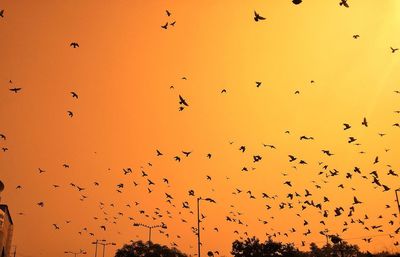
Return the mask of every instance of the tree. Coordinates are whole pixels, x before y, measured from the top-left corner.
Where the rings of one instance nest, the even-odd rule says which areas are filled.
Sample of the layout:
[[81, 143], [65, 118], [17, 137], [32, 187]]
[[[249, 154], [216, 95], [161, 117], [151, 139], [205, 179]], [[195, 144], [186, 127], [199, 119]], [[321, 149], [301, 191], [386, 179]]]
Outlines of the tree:
[[340, 241], [340, 242], [333, 244], [327, 244], [320, 248], [314, 243], [310, 243], [310, 256], [313, 257], [353, 257], [360, 256], [361, 254], [357, 245], [352, 245], [348, 243], [345, 241]]
[[301, 252], [290, 243], [286, 244], [279, 242], [274, 242], [271, 238], [264, 242], [265, 243], [260, 243], [259, 239], [254, 237], [252, 238], [248, 238], [243, 242], [237, 240], [233, 242], [231, 254], [237, 257], [283, 257], [281, 256], [288, 257], [301, 257], [306, 255]]
[[122, 248], [117, 250], [115, 257], [187, 257], [187, 255], [181, 252], [175, 248], [168, 248], [167, 246], [163, 246], [158, 244], [154, 244], [150, 242], [145, 244], [141, 241], [135, 241], [130, 244], [125, 244]]

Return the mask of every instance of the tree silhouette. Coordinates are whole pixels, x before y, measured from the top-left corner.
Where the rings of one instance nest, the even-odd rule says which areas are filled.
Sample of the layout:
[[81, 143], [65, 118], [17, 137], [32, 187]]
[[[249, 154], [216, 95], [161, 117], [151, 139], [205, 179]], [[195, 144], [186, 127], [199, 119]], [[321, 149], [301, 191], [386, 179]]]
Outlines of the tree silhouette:
[[299, 257], [306, 256], [306, 253], [304, 253], [295, 248], [293, 244], [288, 243], [286, 244], [279, 242], [273, 241], [271, 238], [264, 242], [265, 243], [260, 243], [259, 239], [252, 237], [253, 238], [248, 238], [243, 242], [237, 240], [233, 242], [231, 254], [236, 257], [283, 257], [281, 256], [290, 257]]
[[117, 250], [115, 257], [187, 257], [187, 254], [181, 253], [178, 249], [174, 248], [169, 248], [166, 246], [162, 246], [158, 244], [154, 244], [150, 242], [145, 244], [141, 241], [135, 241], [130, 244], [125, 244], [122, 248]]

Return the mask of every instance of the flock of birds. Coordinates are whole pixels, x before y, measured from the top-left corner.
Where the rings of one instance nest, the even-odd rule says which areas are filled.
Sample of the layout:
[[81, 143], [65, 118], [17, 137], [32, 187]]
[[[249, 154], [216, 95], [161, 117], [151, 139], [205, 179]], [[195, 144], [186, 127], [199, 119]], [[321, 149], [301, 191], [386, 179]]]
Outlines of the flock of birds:
[[[359, 213], [358, 206], [363, 205], [366, 200], [357, 195], [357, 188], [353, 187], [351, 181], [357, 177], [366, 186], [370, 186], [373, 191], [387, 194], [387, 199], [392, 199], [395, 186], [387, 182], [394, 178], [398, 181], [399, 174], [391, 165], [387, 164], [385, 171], [376, 169], [372, 170], [362, 170], [358, 165], [347, 171], [340, 170], [330, 165], [328, 161], [320, 161], [317, 166], [318, 170], [311, 178], [311, 187], [303, 188], [297, 186], [290, 178], [294, 174], [282, 173], [283, 180], [282, 185], [286, 190], [286, 194], [278, 194], [267, 192], [255, 192], [250, 188], [231, 187], [229, 191], [233, 196], [241, 199], [245, 198], [249, 201], [260, 198], [267, 212], [274, 208], [278, 213], [293, 210], [297, 218], [302, 221], [302, 228], [293, 227], [285, 231], [270, 228], [265, 235], [271, 237], [284, 237], [289, 238], [294, 234], [300, 234], [304, 239], [301, 243], [304, 247], [308, 236], [312, 234], [328, 235], [332, 233], [344, 233], [354, 226], [358, 226], [370, 234], [386, 235], [394, 240], [393, 245], [399, 247], [399, 241], [400, 227], [396, 226], [399, 218], [396, 202], [381, 203], [384, 210], [389, 210], [390, 214], [383, 214], [373, 219], [366, 213]], [[195, 236], [198, 232], [195, 225], [196, 213], [193, 204], [196, 198], [201, 197], [194, 188], [178, 189], [186, 191], [186, 199], [180, 199], [173, 194], [170, 184], [174, 181], [167, 177], [160, 178], [148, 171], [154, 167], [151, 160], [136, 171], [131, 167], [123, 167], [119, 173], [128, 179], [115, 185], [115, 192], [122, 195], [127, 188], [139, 188], [148, 194], [161, 190], [168, 208], [157, 207], [151, 210], [146, 209], [142, 202], [136, 201], [124, 205], [100, 201], [97, 203], [99, 214], [93, 217], [96, 225], [85, 226], [76, 233], [95, 238], [98, 231], [116, 230], [114, 226], [126, 217], [130, 222], [146, 219], [162, 225], [157, 231], [171, 241], [171, 246], [180, 247], [181, 235], [167, 229], [170, 223], [182, 222]], [[224, 216], [224, 221], [232, 225], [225, 228], [222, 222], [211, 229], [214, 233], [218, 233], [229, 228], [234, 227], [231, 232], [241, 239], [250, 236], [251, 231], [247, 220], [254, 218], [246, 214], [246, 210], [241, 211], [233, 204], [218, 201], [218, 196], [213, 190], [209, 194], [215, 194], [205, 200], [218, 205], [225, 205], [228, 209]], [[341, 178], [342, 183], [335, 186], [340, 189], [349, 189], [353, 194], [349, 197], [350, 201], [349, 205], [332, 203], [329, 195], [324, 195], [321, 199], [314, 196], [336, 181], [336, 177]], [[80, 201], [88, 201], [91, 191], [108, 182], [95, 181], [89, 186], [82, 186], [72, 182], [67, 185], [51, 184], [55, 190], [67, 186], [77, 191]], [[159, 149], [154, 149], [154, 158], [161, 159], [167, 156], [178, 163], [193, 156], [192, 151], [184, 150], [177, 154], [166, 153]], [[287, 152], [287, 162], [295, 171], [299, 166], [310, 165], [308, 160]], [[311, 222], [303, 212], [310, 209], [319, 220], [319, 231], [311, 230]], [[229, 145], [234, 150], [244, 154], [248, 154], [248, 146], [229, 141]], [[329, 229], [329, 220], [343, 218], [342, 228], [333, 231]], [[178, 96], [179, 112], [190, 107], [188, 99], [180, 94]], [[354, 135], [346, 135], [347, 143], [357, 146], [362, 145]], [[262, 153], [251, 154], [251, 159], [254, 165], [263, 161]], [[74, 221], [67, 219], [64, 224], [58, 223], [49, 224], [57, 231]], [[338, 125], [338, 129], [348, 132], [356, 125], [345, 123]], [[258, 217], [257, 222], [262, 226], [267, 225], [276, 217], [272, 216], [268, 219]], [[337, 154], [330, 149], [321, 149], [321, 155], [331, 158]], [[279, 145], [261, 143], [264, 148], [273, 151], [280, 149]], [[23, 88], [14, 86], [10, 79], [10, 91], [16, 94], [20, 93]], [[252, 165], [240, 167], [239, 172], [249, 172], [257, 169]], [[266, 20], [260, 13], [254, 11], [254, 21], [258, 22]], [[176, 25], [176, 21], [169, 21], [160, 27], [165, 30]], [[304, 141], [316, 140], [312, 135], [302, 135], [297, 140]], [[359, 121], [359, 125], [368, 129], [369, 121], [364, 117]], [[205, 160], [210, 160], [215, 158], [212, 152], [203, 153]], [[206, 175], [204, 179], [206, 183], [212, 183], [215, 178], [211, 175]], [[372, 165], [376, 165], [382, 161], [378, 155], [371, 161]], [[368, 243], [373, 242], [373, 236], [366, 236], [361, 239]], [[39, 208], [45, 208], [47, 203], [43, 200], [36, 203]], [[68, 92], [73, 99], [79, 100], [78, 92]], [[341, 0], [339, 5], [349, 8], [348, 0]], [[78, 42], [71, 42], [70, 47], [75, 49], [80, 47]], [[7, 142], [7, 135], [0, 133], [0, 141]], [[67, 110], [68, 118], [74, 118], [74, 111]], [[38, 174], [45, 175], [46, 170], [38, 167]], [[202, 212], [200, 219], [203, 225], [207, 218]], [[24, 190], [24, 184], [16, 185], [16, 190]], [[257, 88], [262, 86], [262, 81], [254, 81]], [[70, 169], [69, 163], [63, 163], [62, 168]], [[1, 146], [2, 152], [9, 151], [7, 146]], [[172, 13], [166, 9], [166, 17], [171, 17]], [[390, 126], [400, 128], [400, 123], [394, 123]], [[390, 47], [392, 54], [400, 49]], [[214, 249], [214, 254], [219, 254], [222, 249]], [[293, 0], [293, 4], [300, 4], [302, 0]], [[220, 94], [227, 94], [227, 89], [222, 89]], [[378, 137], [385, 137], [387, 133], [379, 133]], [[4, 10], [0, 10], [0, 16], [4, 18]], [[284, 131], [286, 135], [291, 135], [292, 131]], [[361, 35], [355, 34], [353, 38], [358, 39]], [[201, 230], [207, 230], [205, 226], [201, 225]], [[23, 211], [17, 215], [27, 215]], [[393, 111], [399, 115], [400, 110]], [[385, 153], [391, 150], [385, 148]], [[190, 221], [186, 215], [191, 215]], [[316, 83], [313, 79], [309, 83]], [[393, 92], [400, 95], [400, 91]], [[360, 150], [360, 154], [367, 153]], [[300, 94], [299, 90], [294, 94]], [[181, 79], [187, 80], [186, 76]], [[224, 178], [229, 181], [229, 177]]]

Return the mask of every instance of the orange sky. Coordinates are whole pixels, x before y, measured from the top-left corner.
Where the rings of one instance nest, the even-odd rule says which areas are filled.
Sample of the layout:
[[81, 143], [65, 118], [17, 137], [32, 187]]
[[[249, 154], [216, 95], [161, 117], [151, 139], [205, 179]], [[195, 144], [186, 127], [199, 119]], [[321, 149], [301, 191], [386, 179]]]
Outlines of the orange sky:
[[[337, 0], [305, 0], [297, 7], [290, 1], [107, 1], [5, 1], [0, 2], [5, 17], [0, 19], [0, 133], [7, 137], [0, 141], [0, 147], [9, 148], [6, 152], [0, 151], [0, 178], [7, 185], [1, 200], [9, 205], [15, 224], [14, 242], [21, 257], [62, 256], [64, 251], [84, 249], [93, 254], [92, 240], [105, 238], [116, 243], [118, 247], [132, 239], [148, 240], [145, 228], [131, 226], [133, 222], [152, 224], [166, 223], [168, 227], [164, 234], [154, 231], [153, 242], [169, 245], [174, 242], [186, 253], [196, 254], [196, 238], [190, 227], [196, 226], [195, 197], [188, 196], [188, 190], [194, 190], [196, 196], [211, 197], [218, 203], [202, 203], [203, 251], [215, 250], [228, 257], [233, 239], [255, 235], [264, 240], [267, 233], [276, 235], [276, 240], [293, 243], [305, 250], [312, 241], [322, 244], [326, 239], [318, 233], [326, 228], [369, 251], [400, 250], [393, 243], [400, 241], [400, 235], [393, 232], [400, 226], [394, 190], [399, 187], [399, 177], [388, 175], [390, 169], [400, 175], [400, 128], [392, 125], [400, 121], [400, 94], [393, 92], [400, 89], [400, 51], [392, 53], [390, 47], [400, 47], [400, 5], [398, 1], [349, 0], [350, 8], [340, 7]], [[347, 217], [354, 195], [364, 203], [355, 206], [353, 217]], [[373, 183], [372, 171], [377, 171], [379, 181], [391, 189], [387, 191]], [[301, 211], [304, 200], [322, 204], [322, 211], [310, 206]], [[179, 94], [186, 99], [189, 106], [179, 112]], [[253, 21], [254, 9], [267, 19], [259, 22]], [[346, 210], [340, 217], [334, 217], [334, 209], [341, 206]], [[226, 221], [227, 216], [240, 220], [244, 225]], [[278, 208], [281, 202], [293, 204], [293, 208]], [[166, 192], [174, 197], [172, 204], [166, 203]], [[163, 30], [160, 26], [174, 21], [175, 25]], [[133, 174], [124, 175], [123, 168], [133, 168]], [[125, 184], [121, 194], [116, 191], [119, 183]], [[263, 191], [276, 199], [262, 199]], [[342, 123], [349, 123], [352, 127], [344, 132]], [[301, 195], [291, 200], [286, 197], [289, 193]], [[75, 49], [69, 46], [71, 42], [78, 42], [80, 47]], [[261, 161], [253, 162], [253, 155], [263, 156]], [[23, 88], [16, 94], [8, 90], [15, 87]], [[362, 175], [353, 172], [355, 165], [361, 169]], [[69, 183], [85, 188], [81, 193]], [[108, 257], [118, 248], [108, 247]], [[297, 156], [297, 160], [290, 163], [288, 155]], [[339, 171], [339, 176], [328, 176], [335, 169]], [[369, 127], [360, 125], [365, 116]], [[320, 150], [328, 150], [335, 155], [328, 156]], [[292, 181], [293, 187], [285, 186], [284, 181]], [[181, 208], [186, 200], [191, 209]], [[322, 215], [324, 209], [330, 214], [326, 219]], [[71, 119], [66, 113], [70, 110], [75, 114]], [[299, 140], [304, 135], [315, 140]], [[305, 188], [313, 195], [305, 198]], [[181, 151], [192, 151], [188, 158]], [[174, 161], [174, 156], [181, 156], [181, 162]], [[71, 90], [80, 96], [72, 99]], [[358, 139], [349, 145], [350, 136]], [[157, 158], [156, 148], [164, 154]], [[157, 184], [148, 186], [147, 178]], [[361, 240], [372, 237], [371, 244]], [[246, 152], [239, 151], [240, 146], [246, 146]], [[380, 233], [373, 225], [382, 225]], [[248, 189], [256, 199], [249, 199]], [[276, 150], [262, 145], [273, 144]], [[331, 200], [324, 204], [323, 195]], [[346, 178], [346, 173], [352, 173], [352, 179]], [[57, 224], [61, 229], [55, 230], [52, 224]], [[166, 16], [166, 8], [173, 14]], [[262, 81], [257, 89], [255, 81]], [[42, 209], [37, 202], [45, 202]], [[308, 228], [312, 234], [304, 236]], [[304, 219], [310, 224], [303, 227]], [[142, 177], [142, 169], [148, 177]], [[247, 166], [248, 172], [240, 171]], [[374, 164], [377, 155], [380, 161]]]

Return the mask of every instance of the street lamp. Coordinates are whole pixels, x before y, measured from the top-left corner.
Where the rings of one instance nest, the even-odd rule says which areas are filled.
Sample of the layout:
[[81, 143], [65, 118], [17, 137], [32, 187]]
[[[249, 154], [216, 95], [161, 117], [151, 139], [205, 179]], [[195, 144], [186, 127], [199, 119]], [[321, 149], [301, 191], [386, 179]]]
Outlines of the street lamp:
[[399, 215], [400, 218], [400, 206], [398, 192], [400, 192], [400, 188], [399, 188], [395, 190], [396, 199], [398, 207]]
[[104, 239], [102, 240], [98, 240], [98, 239], [94, 242], [91, 243], [94, 244], [95, 244], [95, 257], [97, 257], [97, 252], [99, 241], [106, 241]]
[[198, 197], [197, 200], [197, 229], [198, 247], [198, 257], [200, 257], [200, 248], [201, 244], [200, 237], [200, 201], [202, 200], [207, 201], [212, 203], [216, 203], [215, 200], [214, 200], [210, 198], [206, 198], [204, 199], [200, 197]]
[[164, 224], [160, 225], [156, 225], [150, 226], [145, 224], [139, 223], [134, 223], [133, 226], [142, 226], [149, 229], [149, 239], [148, 241], [150, 246], [151, 238], [151, 231], [153, 228], [157, 228], [160, 227], [165, 229], [168, 227]]
[[64, 253], [67, 254], [73, 254], [74, 256], [75, 257], [80, 254], [86, 254], [86, 251], [82, 250], [80, 250], [80, 252], [65, 251]]
[[107, 245], [116, 245], [116, 243], [112, 242], [108, 242], [107, 244], [106, 240], [102, 240], [98, 242], [98, 244], [103, 245], [103, 257], [105, 256], [105, 249]]

